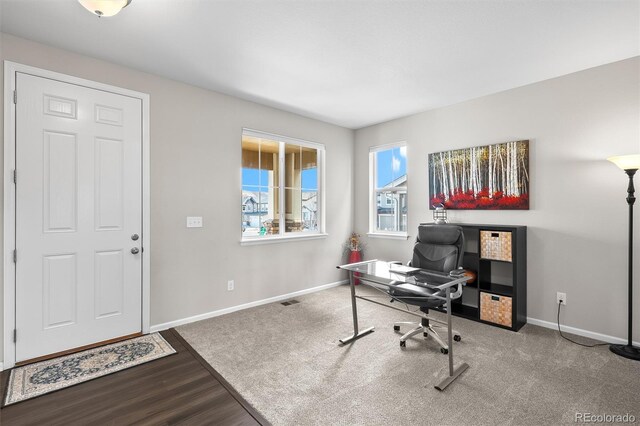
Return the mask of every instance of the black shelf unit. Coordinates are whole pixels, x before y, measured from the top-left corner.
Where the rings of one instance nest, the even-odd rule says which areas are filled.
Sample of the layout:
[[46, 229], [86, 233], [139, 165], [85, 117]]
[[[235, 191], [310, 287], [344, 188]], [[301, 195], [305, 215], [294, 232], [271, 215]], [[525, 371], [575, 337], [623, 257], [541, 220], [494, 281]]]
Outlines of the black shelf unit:
[[[485, 224], [467, 224], [453, 223], [463, 228], [466, 243], [463, 267], [476, 273], [476, 280], [472, 283], [466, 285], [463, 290], [463, 295], [452, 304], [452, 314], [458, 316], [514, 331], [518, 331], [527, 322], [527, 257], [526, 226], [489, 225]], [[482, 257], [481, 242], [482, 230], [486, 238], [510, 238], [511, 245], [510, 254], [510, 260], [497, 260], [493, 258]]]

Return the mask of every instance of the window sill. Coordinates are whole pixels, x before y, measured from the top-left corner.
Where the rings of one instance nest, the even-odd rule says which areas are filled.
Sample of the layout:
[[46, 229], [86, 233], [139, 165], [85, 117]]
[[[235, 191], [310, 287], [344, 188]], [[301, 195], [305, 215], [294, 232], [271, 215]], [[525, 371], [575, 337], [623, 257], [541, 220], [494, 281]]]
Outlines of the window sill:
[[406, 240], [410, 237], [409, 236], [408, 234], [396, 233], [386, 233], [378, 232], [372, 233], [374, 232], [370, 232], [366, 235], [371, 238], [395, 239], [400, 240]]
[[240, 245], [244, 246], [247, 245], [251, 245], [270, 244], [294, 241], [322, 239], [326, 238], [329, 235], [326, 233], [315, 233], [311, 234], [300, 235], [282, 236], [276, 236], [264, 237], [250, 238], [244, 239], [240, 241]]

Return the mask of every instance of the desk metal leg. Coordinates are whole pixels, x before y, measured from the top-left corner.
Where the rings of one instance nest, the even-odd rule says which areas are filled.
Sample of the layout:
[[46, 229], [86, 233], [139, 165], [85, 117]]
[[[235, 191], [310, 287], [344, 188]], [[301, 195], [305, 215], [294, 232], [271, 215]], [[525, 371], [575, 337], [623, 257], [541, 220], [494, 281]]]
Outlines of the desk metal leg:
[[453, 356], [452, 322], [451, 308], [452, 309], [450, 294], [451, 290], [450, 287], [446, 289], [447, 311], [447, 321], [448, 345], [449, 375], [434, 387], [438, 390], [442, 391], [451, 383], [463, 372], [470, 366], [464, 362], [454, 369]]
[[355, 287], [354, 272], [349, 270], [350, 288], [351, 294], [352, 312], [353, 318], [354, 332], [352, 336], [339, 340], [341, 344], [346, 344], [357, 339], [374, 331], [374, 327], [370, 327], [365, 329], [360, 332], [358, 326], [357, 312], [355, 292]]

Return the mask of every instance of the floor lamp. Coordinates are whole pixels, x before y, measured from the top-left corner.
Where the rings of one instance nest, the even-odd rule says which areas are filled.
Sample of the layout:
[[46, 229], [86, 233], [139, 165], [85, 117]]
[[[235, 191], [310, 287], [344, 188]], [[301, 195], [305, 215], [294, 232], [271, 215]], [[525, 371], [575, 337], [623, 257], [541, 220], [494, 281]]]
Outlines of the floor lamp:
[[626, 345], [610, 345], [610, 350], [617, 355], [634, 360], [640, 360], [640, 348], [634, 347], [632, 343], [632, 325], [633, 317], [632, 313], [633, 295], [633, 282], [632, 278], [633, 272], [633, 205], [636, 199], [634, 195], [635, 190], [633, 180], [634, 175], [640, 167], [640, 155], [626, 155], [607, 158], [627, 174], [629, 178], [629, 182], [627, 191], [628, 195], [626, 199], [629, 209], [628, 249], [628, 341]]

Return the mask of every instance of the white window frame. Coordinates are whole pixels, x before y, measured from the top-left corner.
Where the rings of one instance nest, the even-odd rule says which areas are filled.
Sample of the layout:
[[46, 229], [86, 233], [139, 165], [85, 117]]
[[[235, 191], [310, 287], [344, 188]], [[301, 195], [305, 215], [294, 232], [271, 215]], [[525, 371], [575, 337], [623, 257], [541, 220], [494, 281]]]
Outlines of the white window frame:
[[[252, 129], [242, 128], [242, 136], [248, 136], [263, 139], [267, 139], [279, 143], [279, 190], [281, 195], [279, 197], [279, 232], [277, 235], [247, 236], [243, 235], [240, 229], [241, 235], [240, 245], [247, 245], [271, 243], [275, 243], [294, 240], [302, 240], [324, 238], [328, 235], [325, 231], [325, 177], [325, 145], [318, 143]], [[310, 148], [317, 150], [318, 197], [317, 204], [317, 223], [318, 227], [317, 231], [303, 232], [286, 232], [285, 205], [285, 144], [295, 145]], [[242, 181], [240, 195], [242, 198]]]
[[[374, 238], [407, 239], [408, 235], [407, 231], [383, 231], [377, 230], [377, 197], [378, 193], [399, 192], [404, 192], [408, 195], [408, 184], [402, 187], [382, 189], [376, 188], [376, 173], [377, 175], [376, 153], [382, 151], [403, 147], [406, 149], [407, 145], [405, 141], [376, 146], [369, 148], [369, 231], [367, 235]], [[408, 164], [407, 166], [407, 183], [408, 181]], [[407, 213], [407, 226], [408, 224], [408, 211]]]

